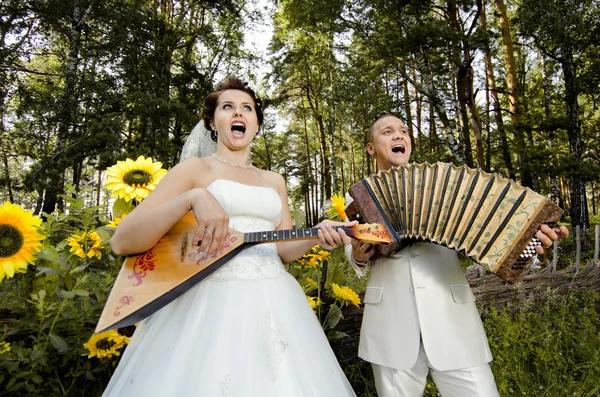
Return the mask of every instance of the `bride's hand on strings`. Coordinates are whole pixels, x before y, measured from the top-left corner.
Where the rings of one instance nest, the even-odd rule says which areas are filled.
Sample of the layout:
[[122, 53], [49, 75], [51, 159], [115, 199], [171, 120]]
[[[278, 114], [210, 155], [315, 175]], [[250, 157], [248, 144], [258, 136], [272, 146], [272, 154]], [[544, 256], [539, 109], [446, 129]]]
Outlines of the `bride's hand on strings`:
[[536, 252], [542, 256], [544, 252], [544, 249], [550, 247], [554, 241], [560, 238], [564, 238], [568, 237], [569, 233], [568, 229], [564, 226], [560, 226], [559, 228], [551, 228], [550, 226], [543, 224], [536, 233], [535, 236], [541, 241], [542, 245], [536, 245]]
[[198, 252], [210, 254], [214, 254], [222, 247], [229, 232], [229, 216], [211, 193], [203, 188], [193, 189], [193, 197], [191, 203], [191, 208], [198, 223], [198, 226], [192, 238], [192, 246], [198, 246]]

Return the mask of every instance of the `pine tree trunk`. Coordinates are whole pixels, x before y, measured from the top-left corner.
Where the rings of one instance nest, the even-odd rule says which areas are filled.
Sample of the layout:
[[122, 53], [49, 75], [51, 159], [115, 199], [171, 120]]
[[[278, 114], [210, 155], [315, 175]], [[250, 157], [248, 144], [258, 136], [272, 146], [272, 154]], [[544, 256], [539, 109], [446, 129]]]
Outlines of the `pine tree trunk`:
[[[572, 51], [568, 48], [562, 48], [562, 54], [561, 65], [565, 83], [565, 100], [568, 123], [567, 131], [569, 142], [571, 157], [574, 166], [578, 167], [582, 157], [582, 143], [580, 131], [580, 127], [578, 101], [578, 90], [576, 78], [576, 67], [574, 63]], [[589, 228], [589, 218], [585, 186], [584, 182], [580, 176], [575, 174], [570, 177], [571, 187], [571, 213], [572, 226], [581, 225], [585, 230]]]
[[[5, 185], [8, 192], [9, 197], [9, 201], [14, 204], [14, 198], [12, 184], [8, 160], [8, 157], [5, 149], [6, 145], [3, 145], [2, 154], [3, 163], [4, 167], [4, 172], [6, 181]], [[3, 134], [3, 128], [0, 128], [0, 134]]]
[[[404, 107], [406, 115], [406, 125], [410, 136], [414, 138], [415, 134], [413, 123], [411, 104], [409, 89], [408, 84], [408, 80], [404, 78], [402, 82], [403, 90]], [[409, 73], [408, 72], [407, 67], [405, 62], [401, 62], [400, 67], [403, 72], [401, 76]]]
[[430, 128], [429, 132], [430, 152], [434, 154], [439, 153], [439, 148], [437, 136], [437, 131], [435, 119], [435, 114], [434, 107], [429, 103], [429, 122]]
[[[420, 94], [416, 87], [414, 89], [414, 95], [416, 106], [416, 112], [415, 116], [416, 120], [416, 130], [418, 134], [417, 148], [422, 151], [422, 140], [423, 136], [422, 129], [422, 108], [423, 98]], [[413, 73], [415, 81], [417, 78], [417, 71], [415, 69]]]
[[[500, 139], [500, 150], [505, 167], [507, 176], [512, 179], [515, 179], [515, 174], [513, 169], [509, 146], [503, 121], [500, 103], [496, 87], [495, 78], [489, 39], [485, 38], [484, 45], [485, 55], [484, 55], [486, 75], [486, 80], [490, 96], [492, 100], [494, 118]], [[480, 15], [480, 24], [483, 31], [487, 32], [486, 12], [483, 7]], [[482, 6], [485, 7], [485, 2], [482, 2]]]
[[[544, 55], [541, 59], [542, 63], [543, 86], [544, 90], [544, 105], [546, 121], [548, 124], [552, 120], [551, 97], [550, 83], [547, 71], [547, 65]], [[564, 205], [560, 189], [559, 178], [555, 173], [551, 173], [550, 180], [550, 199], [561, 207], [565, 206]], [[551, 150], [555, 147], [555, 130], [553, 127], [548, 130], [548, 139]], [[553, 169], [556, 165], [556, 156], [552, 155], [550, 162], [550, 168]]]
[[4, 138], [5, 133], [4, 122], [4, 112], [5, 106], [4, 106], [6, 94], [4, 89], [0, 87], [0, 144], [2, 155], [2, 159], [4, 167], [4, 172], [6, 183], [5, 183], [8, 193], [10, 202], [14, 204], [14, 199], [12, 181], [9, 166], [7, 149], [7, 145]]
[[515, 140], [515, 145], [519, 167], [521, 172], [521, 183], [525, 186], [531, 186], [532, 182], [527, 157], [527, 149], [521, 123], [521, 111], [519, 85], [511, 32], [505, 4], [503, 0], [495, 0], [501, 30], [507, 78], [507, 88], [509, 100], [509, 108], [511, 115], [512, 126], [514, 130]]
[[[461, 46], [461, 42], [457, 38], [452, 41], [450, 50], [452, 55], [452, 61], [455, 72], [455, 92], [454, 90], [455, 99], [458, 103], [459, 111], [460, 128], [465, 159], [465, 164], [470, 167], [473, 167], [472, 151], [469, 127], [469, 120], [467, 112], [467, 107], [465, 95], [466, 90], [466, 86], [465, 76], [461, 72], [463, 65], [461, 62], [459, 50]], [[458, 20], [456, 2], [456, 0], [448, 0], [447, 5], [447, 10], [450, 24], [454, 30], [456, 37], [459, 37], [461, 30]]]
[[322, 181], [321, 198], [320, 202], [323, 202], [325, 197], [331, 197], [331, 168], [329, 159], [330, 157], [328, 151], [328, 145], [324, 123], [323, 118], [321, 114], [320, 103], [311, 93], [312, 88], [310, 86], [307, 82], [306, 91], [306, 97], [312, 111], [314, 117], [317, 122], [318, 134], [320, 146], [320, 154], [322, 170]]
[[[308, 181], [313, 178], [313, 172], [312, 165], [309, 139], [307, 122], [305, 117], [303, 117], [304, 142], [305, 148], [304, 174], [304, 179]], [[313, 195], [311, 190], [316, 183], [315, 183], [302, 187], [305, 191], [305, 213], [306, 225], [309, 226], [313, 224], [313, 210], [312, 199]]]

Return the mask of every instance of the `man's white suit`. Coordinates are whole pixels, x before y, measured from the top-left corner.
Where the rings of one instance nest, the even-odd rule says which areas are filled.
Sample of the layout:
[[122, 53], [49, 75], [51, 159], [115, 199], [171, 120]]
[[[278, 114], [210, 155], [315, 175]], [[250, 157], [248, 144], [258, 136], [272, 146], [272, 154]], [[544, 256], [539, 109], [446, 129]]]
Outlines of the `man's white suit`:
[[[379, 258], [370, 266], [370, 276], [364, 299], [364, 312], [359, 345], [359, 357], [374, 364], [401, 370], [408, 370], [415, 365], [419, 353], [420, 337], [430, 365], [436, 370], [445, 371], [476, 366], [490, 362], [492, 358], [487, 339], [475, 302], [475, 298], [464, 276], [455, 251], [430, 243], [417, 243], [407, 247], [388, 258]], [[346, 250], [350, 263], [354, 263], [351, 257], [351, 245], [347, 245]], [[353, 264], [360, 276], [366, 271]]]

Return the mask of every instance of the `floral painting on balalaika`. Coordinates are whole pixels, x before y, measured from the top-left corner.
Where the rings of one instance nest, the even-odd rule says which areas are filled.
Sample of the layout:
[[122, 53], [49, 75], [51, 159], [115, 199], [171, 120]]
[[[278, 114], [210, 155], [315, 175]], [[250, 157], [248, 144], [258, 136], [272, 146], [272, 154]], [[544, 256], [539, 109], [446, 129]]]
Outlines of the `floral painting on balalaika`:
[[533, 236], [543, 223], [553, 224], [559, 221], [564, 211], [547, 198], [506, 178], [477, 169], [438, 162], [433, 164], [425, 163], [415, 163], [399, 166], [371, 175], [351, 187], [349, 191], [354, 201], [346, 211], [349, 219], [358, 219], [365, 222], [385, 224], [396, 242], [381, 250], [382, 254], [389, 255], [415, 240], [433, 242], [461, 252], [508, 282], [515, 282], [535, 254], [535, 245], [540, 243]]

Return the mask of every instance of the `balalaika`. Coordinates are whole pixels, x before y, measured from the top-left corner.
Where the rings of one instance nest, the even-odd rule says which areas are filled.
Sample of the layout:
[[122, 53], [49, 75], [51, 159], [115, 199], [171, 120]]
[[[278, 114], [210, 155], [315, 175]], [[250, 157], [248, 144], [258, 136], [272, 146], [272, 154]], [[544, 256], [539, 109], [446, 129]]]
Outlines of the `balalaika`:
[[433, 164], [425, 163], [413, 163], [378, 172], [353, 185], [348, 192], [355, 201], [346, 210], [349, 219], [357, 219], [369, 223], [385, 224], [395, 242], [381, 249], [383, 255], [390, 255], [412, 241], [416, 240], [433, 242], [461, 252], [508, 282], [515, 282], [535, 252], [535, 245], [540, 243], [534, 236], [538, 228], [544, 223], [557, 223], [564, 211], [546, 198], [506, 178], [467, 167], [438, 162]]
[[[198, 225], [193, 213], [188, 213], [151, 249], [143, 253], [127, 257], [112, 288], [96, 328], [96, 333], [115, 328], [130, 326], [144, 319], [178, 297], [218, 269], [244, 248], [259, 243], [309, 239], [317, 238], [318, 228], [306, 228], [252, 232], [244, 233], [230, 229], [229, 233], [222, 247], [214, 254], [209, 255], [192, 246], [192, 237]], [[345, 231], [351, 236], [365, 242], [376, 243], [390, 243], [391, 239], [383, 225], [360, 224], [352, 227], [344, 227]]]

